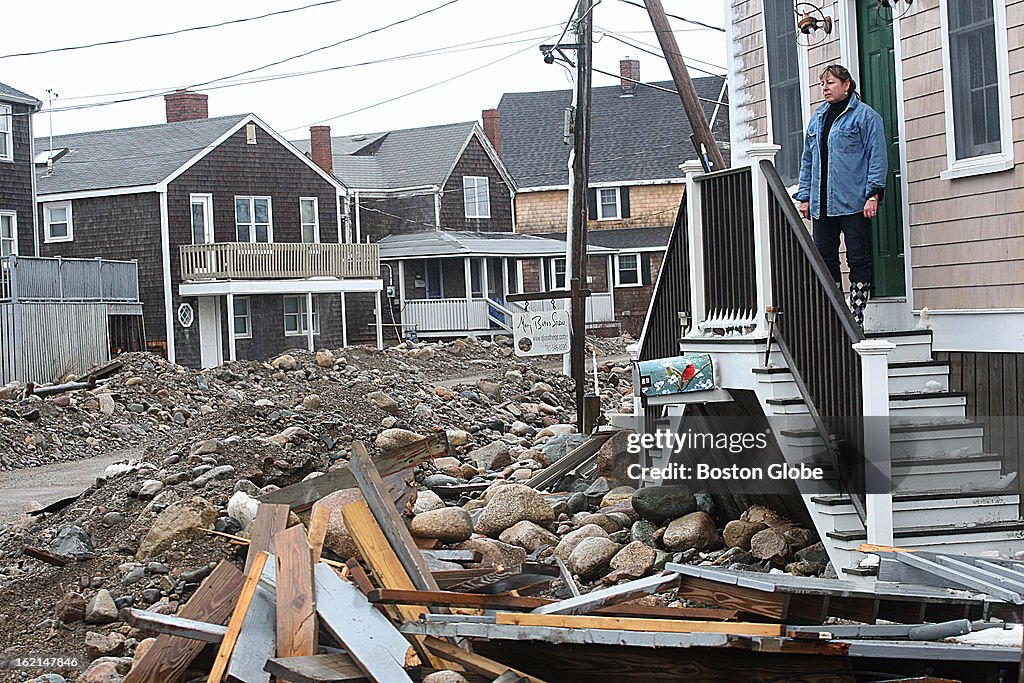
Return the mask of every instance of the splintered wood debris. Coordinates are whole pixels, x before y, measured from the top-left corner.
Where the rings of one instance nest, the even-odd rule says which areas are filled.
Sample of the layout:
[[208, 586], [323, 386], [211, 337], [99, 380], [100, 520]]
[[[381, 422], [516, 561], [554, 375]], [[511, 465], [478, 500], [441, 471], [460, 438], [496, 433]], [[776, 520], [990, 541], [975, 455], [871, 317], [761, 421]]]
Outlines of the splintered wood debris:
[[[693, 671], [692, 681], [779, 681], [814, 669], [817, 681], [856, 683], [866, 665], [895, 673], [892, 681], [996, 681], [1000, 671], [1017, 676], [1021, 650], [985, 644], [999, 638], [980, 639], [974, 646], [951, 640], [955, 637], [995, 631], [1018, 634], [1004, 620], [1018, 621], [1024, 588], [1024, 563], [909, 552], [896, 548], [864, 547], [882, 557], [879, 580], [872, 584], [757, 573], [669, 563], [663, 572], [582, 593], [565, 566], [554, 558], [507, 567], [446, 568], [453, 562], [480, 563], [480, 551], [419, 547], [402, 513], [411, 477], [394, 477], [428, 459], [446, 455], [450, 450], [443, 433], [373, 460], [360, 442], [344, 476], [323, 477], [282, 489], [260, 505], [249, 540], [230, 540], [248, 546], [244, 573], [225, 560], [215, 569], [175, 617], [126, 608], [121, 617], [139, 630], [161, 635], [124, 678], [126, 683], [173, 683], [198, 670], [210, 683], [369, 681], [377, 683], [411, 683], [434, 671], [453, 670], [470, 682], [640, 681], [675, 680], [670, 672]], [[343, 563], [322, 557], [330, 510], [315, 503], [325, 495], [345, 486], [358, 488], [363, 497], [340, 509], [359, 554]], [[644, 596], [668, 592], [706, 606], [670, 607], [644, 605]], [[569, 596], [559, 601], [531, 594], [561, 579]], [[308, 528], [287, 525], [292, 510], [313, 506]]]

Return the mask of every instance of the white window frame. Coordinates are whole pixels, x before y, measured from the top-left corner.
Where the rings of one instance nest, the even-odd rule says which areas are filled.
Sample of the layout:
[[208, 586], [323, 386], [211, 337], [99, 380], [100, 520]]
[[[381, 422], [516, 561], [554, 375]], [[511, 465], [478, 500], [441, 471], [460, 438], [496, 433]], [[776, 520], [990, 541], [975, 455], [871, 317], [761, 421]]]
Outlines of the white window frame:
[[[467, 218], [490, 218], [489, 178], [485, 176], [463, 176], [463, 193], [465, 216]], [[486, 211], [481, 213], [481, 207], [480, 194], [478, 189], [479, 183], [476, 181], [483, 181], [484, 195], [486, 202]], [[471, 190], [475, 191], [474, 201], [472, 207], [472, 214], [469, 194]]]
[[[285, 336], [308, 336], [308, 319], [306, 311], [306, 295], [300, 295], [298, 296], [284, 296], [282, 304], [283, 308]], [[312, 301], [312, 313], [313, 335], [320, 335], [319, 326], [318, 296], [314, 295]], [[296, 317], [298, 324], [296, 330], [289, 330], [288, 325], [288, 317]], [[289, 313], [287, 309], [287, 305], [289, 301], [297, 301], [297, 313]]]
[[[44, 226], [44, 242], [49, 243], [72, 242], [74, 238], [72, 202], [69, 200], [60, 202], [48, 202], [43, 204]], [[67, 235], [54, 237], [51, 233], [51, 210], [60, 208], [66, 208], [66, 213]]]
[[[635, 252], [623, 252], [615, 255], [615, 287], [638, 287], [643, 286], [643, 276], [641, 270], [641, 257], [639, 253]], [[635, 260], [635, 268], [626, 269], [622, 269], [621, 258], [632, 256]], [[636, 282], [623, 282], [621, 276], [623, 270], [636, 272]]]
[[[305, 227], [311, 225], [313, 230], [313, 239], [311, 243], [320, 243], [320, 232], [318, 206], [318, 197], [299, 197], [299, 214], [300, 236], [300, 242], [306, 243], [305, 236], [303, 231]], [[310, 200], [313, 204], [313, 224], [304, 223], [302, 219], [302, 203]]]
[[[209, 244], [215, 241], [214, 233], [213, 214], [213, 195], [209, 193], [190, 193], [190, 226], [192, 238], [192, 244]], [[192, 212], [192, 207], [197, 203], [202, 204], [203, 208], [205, 225], [204, 228], [204, 241], [200, 243], [195, 241], [195, 235], [194, 216]]]
[[1014, 167], [1012, 124], [1007, 42], [1006, 0], [971, 0], [977, 2], [992, 2], [994, 9], [995, 55], [998, 79], [1001, 148], [999, 152], [960, 160], [956, 159], [956, 143], [953, 110], [951, 50], [949, 35], [949, 0], [940, 0], [940, 29], [943, 59], [943, 71], [947, 156], [947, 170], [940, 172], [940, 178], [945, 180], [1005, 171]]
[[14, 161], [13, 136], [13, 109], [11, 105], [0, 104], [0, 122], [6, 122], [6, 130], [0, 129], [0, 135], [5, 141], [6, 153], [0, 154], [0, 161]]
[[[621, 219], [622, 208], [621, 201], [621, 193], [619, 187], [604, 187], [600, 188], [596, 188], [596, 199], [598, 220], [614, 220]], [[615, 200], [615, 211], [614, 215], [604, 215], [604, 210], [603, 193], [607, 191], [614, 192]]]
[[[567, 281], [566, 277], [567, 269], [567, 262], [566, 257], [556, 257], [551, 260], [551, 281], [552, 285], [551, 289], [562, 289], [566, 288]], [[562, 267], [561, 277], [562, 279], [562, 284], [558, 284], [559, 275], [558, 270], [559, 263]]]
[[[234, 319], [234, 337], [237, 339], [252, 339], [252, 325], [251, 302], [249, 297], [239, 297], [237, 296], [233, 298], [233, 306], [237, 308], [240, 304], [244, 304], [245, 311], [243, 315], [238, 315], [236, 309], [230, 312]], [[239, 319], [244, 320], [245, 332], [240, 332]]]
[[256, 238], [255, 200], [264, 198], [267, 202], [268, 220], [267, 228], [268, 238], [267, 243], [273, 243], [273, 216], [272, 201], [270, 196], [235, 196], [233, 206], [235, 218], [236, 241], [242, 241], [238, 239], [238, 226], [242, 224], [238, 221], [237, 206], [237, 200], [248, 200], [249, 204], [250, 220], [248, 224], [250, 226], [248, 243], [257, 243]]
[[[18, 255], [18, 236], [17, 213], [13, 211], [0, 211], [0, 257], [4, 256], [3, 250], [3, 246], [5, 242], [11, 243], [11, 250], [9, 255]], [[3, 218], [10, 218], [10, 222], [12, 231], [12, 235], [9, 239], [4, 237], [2, 231], [2, 222]]]

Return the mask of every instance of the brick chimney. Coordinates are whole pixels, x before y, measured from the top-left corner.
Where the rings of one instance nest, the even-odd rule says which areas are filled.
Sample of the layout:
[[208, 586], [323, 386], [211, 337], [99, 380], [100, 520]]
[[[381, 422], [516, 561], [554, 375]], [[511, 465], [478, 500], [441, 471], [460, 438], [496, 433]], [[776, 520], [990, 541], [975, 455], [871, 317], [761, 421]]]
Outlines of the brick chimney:
[[310, 148], [312, 161], [327, 173], [332, 173], [333, 169], [333, 156], [331, 132], [330, 126], [317, 125], [310, 127]]
[[498, 109], [487, 109], [482, 111], [483, 128], [486, 136], [495, 149], [499, 157], [501, 156], [501, 138], [500, 113]]
[[165, 96], [166, 119], [167, 123], [208, 118], [208, 96], [204, 94], [191, 92], [187, 90], [177, 90]]
[[620, 75], [621, 97], [628, 97], [635, 94], [640, 76], [640, 65], [638, 60], [627, 58], [620, 60]]

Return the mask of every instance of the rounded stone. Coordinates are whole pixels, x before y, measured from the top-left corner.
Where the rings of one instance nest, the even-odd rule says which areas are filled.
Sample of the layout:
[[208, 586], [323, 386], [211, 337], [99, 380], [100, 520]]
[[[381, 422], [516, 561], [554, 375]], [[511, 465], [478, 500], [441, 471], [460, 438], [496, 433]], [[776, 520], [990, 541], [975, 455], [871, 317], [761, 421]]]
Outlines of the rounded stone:
[[582, 540], [574, 549], [570, 555], [567, 563], [570, 570], [584, 578], [594, 577], [607, 568], [610, 561], [620, 550], [622, 546], [607, 538], [601, 537], [590, 537]]
[[545, 545], [554, 547], [558, 544], [559, 540], [555, 534], [540, 526], [530, 521], [523, 520], [502, 532], [499, 537], [499, 541], [520, 547], [531, 553]]
[[567, 533], [556, 546], [555, 555], [563, 560], [567, 560], [577, 545], [585, 539], [595, 537], [608, 538], [608, 533], [602, 528], [596, 525], [587, 525]]
[[428, 511], [415, 516], [411, 523], [411, 532], [413, 536], [423, 538], [435, 538], [444, 543], [455, 543], [469, 539], [473, 532], [472, 520], [468, 512], [459, 507], [444, 507], [444, 508]]
[[657, 558], [657, 550], [639, 541], [633, 541], [621, 549], [610, 561], [610, 565], [613, 570], [618, 570], [638, 578], [643, 576], [653, 568]]
[[479, 533], [495, 537], [518, 522], [526, 520], [542, 525], [550, 524], [555, 518], [554, 512], [541, 493], [531, 487], [520, 484], [508, 484], [490, 492], [487, 503], [477, 522], [475, 530]]
[[723, 539], [726, 546], [739, 548], [749, 551], [751, 538], [759, 532], [767, 528], [764, 524], [757, 522], [749, 522], [741, 520], [732, 520], [723, 528]]
[[717, 540], [717, 531], [713, 518], [701, 511], [690, 513], [674, 520], [668, 525], [663, 537], [663, 542], [666, 548], [677, 551], [693, 548], [700, 550], [706, 549]]
[[632, 495], [632, 507], [643, 518], [655, 523], [659, 523], [668, 519], [675, 519], [690, 514], [698, 509], [697, 501], [686, 485], [668, 485], [642, 488]]

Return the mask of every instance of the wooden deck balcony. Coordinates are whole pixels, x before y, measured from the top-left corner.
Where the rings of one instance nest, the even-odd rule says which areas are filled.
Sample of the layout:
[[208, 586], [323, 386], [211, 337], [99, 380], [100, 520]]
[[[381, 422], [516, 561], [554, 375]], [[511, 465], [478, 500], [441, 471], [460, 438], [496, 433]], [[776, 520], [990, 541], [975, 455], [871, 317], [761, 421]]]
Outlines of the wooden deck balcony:
[[[502, 304], [486, 299], [445, 298], [441, 299], [406, 299], [402, 313], [402, 322], [418, 334], [428, 334], [484, 332], [497, 328], [511, 331], [510, 313], [522, 309], [520, 304]], [[587, 298], [586, 323], [591, 324], [615, 321], [612, 297], [611, 293], [596, 293]], [[565, 306], [565, 302], [535, 301], [530, 304], [533, 311]]]
[[211, 243], [195, 245], [184, 245], [180, 247], [182, 281], [275, 280], [321, 278], [356, 279], [380, 279], [379, 248], [377, 244], [291, 243]]
[[52, 302], [102, 303], [115, 304], [139, 304], [139, 285], [137, 263], [133, 261], [123, 261], [99, 259], [15, 256], [0, 257], [0, 303]]

